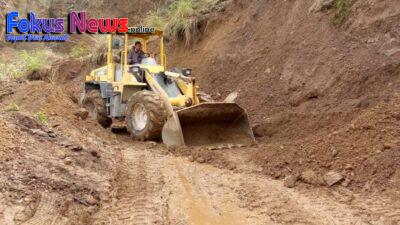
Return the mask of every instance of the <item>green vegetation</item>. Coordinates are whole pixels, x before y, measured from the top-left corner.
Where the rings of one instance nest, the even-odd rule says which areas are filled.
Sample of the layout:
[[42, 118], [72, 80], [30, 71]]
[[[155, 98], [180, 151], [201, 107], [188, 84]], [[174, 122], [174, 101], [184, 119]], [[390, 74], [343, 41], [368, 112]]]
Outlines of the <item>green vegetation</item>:
[[189, 44], [192, 40], [194, 35], [197, 31], [197, 27], [200, 16], [214, 7], [218, 1], [216, 0], [200, 0], [196, 1], [192, 0], [178, 0], [170, 4], [168, 8], [163, 10], [161, 9], [156, 9], [149, 12], [144, 20], [144, 24], [148, 26], [152, 26], [162, 28], [166, 31], [166, 35], [172, 38], [179, 38], [185, 40], [186, 44]]
[[6, 107], [6, 111], [19, 111], [20, 109], [18, 105], [14, 103], [11, 104]]
[[70, 54], [73, 58], [78, 58], [83, 57], [89, 55], [89, 51], [82, 45], [79, 45], [75, 46], [71, 49]]
[[36, 115], [36, 116], [41, 124], [43, 125], [47, 125], [47, 117], [45, 113], [43, 112], [38, 112]]
[[15, 65], [9, 64], [0, 63], [0, 81], [4, 80], [8, 78], [14, 78], [18, 77], [21, 73]]
[[23, 50], [20, 55], [20, 61], [21, 59], [24, 63], [24, 69], [26, 73], [31, 73], [29, 72], [36, 71], [42, 69], [47, 61], [48, 56], [46, 55], [44, 51], [30, 51], [30, 52]]
[[331, 23], [336, 26], [339, 26], [343, 24], [346, 19], [349, 12], [349, 10], [353, 3], [353, 0], [335, 0], [334, 7], [334, 14], [331, 19]]
[[52, 52], [48, 50], [33, 51], [29, 51], [23, 50], [17, 55], [13, 57], [13, 63], [0, 63], [0, 80], [11, 79], [20, 77], [25, 76], [33, 72], [33, 71], [37, 71], [42, 69], [47, 66], [49, 66], [49, 61], [48, 61], [51, 57]]
[[145, 19], [144, 24], [146, 24], [149, 26], [161, 28], [164, 28], [167, 23], [166, 19], [163, 15], [163, 11], [159, 9], [158, 9], [154, 11], [150, 11], [147, 15]]

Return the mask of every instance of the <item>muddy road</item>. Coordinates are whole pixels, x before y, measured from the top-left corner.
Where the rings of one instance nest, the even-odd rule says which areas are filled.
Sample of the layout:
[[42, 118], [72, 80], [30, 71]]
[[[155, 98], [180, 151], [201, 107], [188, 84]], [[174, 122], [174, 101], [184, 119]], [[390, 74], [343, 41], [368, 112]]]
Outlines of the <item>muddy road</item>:
[[396, 224], [400, 219], [400, 205], [387, 204], [393, 200], [380, 197], [357, 195], [341, 187], [334, 189], [301, 186], [291, 189], [284, 187], [283, 181], [275, 180], [259, 175], [257, 166], [246, 163], [246, 155], [234, 150], [228, 150], [234, 154], [227, 153], [227, 157], [236, 164], [235, 169], [222, 169], [206, 163], [193, 162], [190, 158], [171, 155], [163, 145], [151, 142], [143, 143], [130, 141], [128, 137], [123, 135], [118, 138], [122, 144], [120, 150], [120, 159], [114, 197], [112, 203], [105, 207], [94, 217], [93, 224], [157, 224], [200, 225], [291, 224]]
[[[79, 108], [62, 89], [39, 81], [22, 85], [15, 94], [6, 96], [1, 103], [4, 107], [16, 102], [22, 107], [20, 111], [0, 111], [0, 161], [0, 224], [12, 225], [17, 224], [40, 225], [55, 224], [93, 224], [97, 225], [114, 224], [224, 225], [306, 224], [368, 224], [385, 225], [400, 224], [400, 204], [398, 200], [398, 190], [382, 191], [370, 191], [354, 190], [342, 184], [331, 186], [310, 184], [298, 181], [294, 188], [286, 188], [282, 179], [274, 179], [266, 175], [264, 167], [252, 158], [257, 151], [267, 151], [261, 142], [259, 146], [216, 150], [198, 148], [168, 149], [162, 143], [150, 142], [135, 142], [124, 132], [116, 134], [109, 129], [104, 129], [91, 119], [81, 120], [73, 114]], [[37, 117], [38, 110], [48, 115], [45, 125], [41, 124]], [[44, 87], [48, 94], [42, 95]], [[30, 90], [29, 95], [25, 94], [24, 90]], [[35, 101], [41, 104], [29, 104]]]

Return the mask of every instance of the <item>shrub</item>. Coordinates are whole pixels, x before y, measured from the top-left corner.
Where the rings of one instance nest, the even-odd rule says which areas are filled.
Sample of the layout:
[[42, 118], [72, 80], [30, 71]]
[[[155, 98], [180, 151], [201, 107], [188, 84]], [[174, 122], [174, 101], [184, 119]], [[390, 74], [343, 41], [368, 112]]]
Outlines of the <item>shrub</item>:
[[38, 112], [36, 115], [37, 118], [42, 125], [47, 125], [47, 117], [45, 113], [43, 112]]
[[144, 24], [151, 26], [162, 28], [166, 29], [166, 35], [172, 38], [177, 38], [185, 40], [186, 44], [189, 44], [193, 39], [197, 32], [197, 27], [199, 19], [203, 14], [208, 12], [220, 1], [216, 0], [178, 0], [170, 4], [169, 7], [164, 10], [159, 8], [149, 12], [144, 20]]
[[190, 43], [193, 37], [193, 33], [196, 31], [195, 28], [196, 27], [199, 14], [199, 11], [195, 9], [195, 4], [193, 0], [179, 0], [175, 2], [170, 6], [170, 12], [171, 18], [170, 16], [169, 21], [167, 24], [167, 35], [185, 40], [187, 45]]
[[19, 111], [20, 109], [18, 105], [14, 103], [11, 104], [6, 107], [6, 111]]
[[78, 58], [89, 55], [90, 52], [82, 45], [76, 45], [78, 46], [74, 46], [70, 51], [70, 55], [75, 58]]
[[144, 24], [148, 26], [160, 28], [164, 28], [167, 23], [166, 19], [163, 15], [163, 14], [162, 10], [158, 9], [157, 10], [151, 11], [150, 10], [146, 17], [144, 21]]
[[21, 59], [24, 65], [24, 69], [26, 73], [29, 73], [33, 71], [37, 71], [43, 68], [48, 58], [44, 51], [32, 51], [28, 52], [25, 50], [21, 52], [20, 57], [20, 61]]
[[21, 71], [17, 68], [17, 66], [12, 64], [8, 64], [0, 63], [0, 81], [7, 79], [14, 78], [15, 78], [21, 75]]
[[331, 19], [331, 23], [336, 26], [339, 26], [343, 24], [347, 17], [350, 8], [353, 3], [353, 0], [335, 0], [334, 7], [334, 13]]

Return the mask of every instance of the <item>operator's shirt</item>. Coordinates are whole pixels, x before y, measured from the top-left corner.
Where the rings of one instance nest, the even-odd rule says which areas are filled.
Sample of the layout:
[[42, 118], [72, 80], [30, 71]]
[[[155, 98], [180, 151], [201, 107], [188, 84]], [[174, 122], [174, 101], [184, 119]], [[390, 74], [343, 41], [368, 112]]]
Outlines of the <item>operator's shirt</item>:
[[137, 53], [133, 48], [128, 54], [128, 64], [137, 64], [141, 63], [142, 59], [145, 57], [145, 53], [141, 50], [140, 49]]

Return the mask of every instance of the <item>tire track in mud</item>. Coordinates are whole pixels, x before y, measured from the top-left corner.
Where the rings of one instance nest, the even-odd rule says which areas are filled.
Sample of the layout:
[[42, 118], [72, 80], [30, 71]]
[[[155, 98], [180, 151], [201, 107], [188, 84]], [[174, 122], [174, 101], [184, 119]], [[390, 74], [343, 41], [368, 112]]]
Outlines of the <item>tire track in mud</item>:
[[385, 225], [400, 224], [400, 204], [393, 204], [393, 200], [380, 196], [372, 196], [368, 197], [362, 196], [363, 197], [358, 196], [357, 198], [353, 200], [352, 204], [353, 204], [352, 208], [358, 211], [360, 215], [367, 224], [383, 224]]
[[57, 212], [57, 208], [56, 204], [57, 196], [53, 194], [48, 194], [46, 193], [41, 196], [40, 202], [32, 218], [21, 224], [26, 225], [62, 225], [67, 224], [67, 220], [64, 220], [62, 216]]
[[343, 195], [331, 196], [328, 189], [309, 190], [305, 189], [289, 189], [284, 187], [281, 181], [273, 180], [260, 175], [249, 172], [235, 172], [214, 167], [210, 165], [194, 163], [182, 158], [160, 153], [159, 149], [141, 144], [133, 144], [122, 150], [122, 160], [120, 164], [115, 196], [112, 204], [105, 212], [95, 224], [137, 225], [152, 224], [197, 225], [211, 224], [218, 225], [242, 225], [246, 224], [259, 225], [282, 224], [305, 224], [309, 225], [336, 224], [398, 224], [400, 212], [398, 208], [379, 201], [367, 201], [367, 197], [357, 196], [351, 201], [343, 201]]
[[[324, 224], [329, 225], [338, 224], [369, 224], [359, 216], [359, 212], [348, 205], [339, 202], [327, 196], [318, 194], [311, 191], [306, 194], [301, 193], [294, 189], [289, 189], [284, 187], [281, 181], [272, 180], [258, 175], [245, 173], [233, 173], [230, 171], [218, 169], [207, 165], [194, 164], [179, 160], [177, 171], [184, 183], [189, 182], [191, 186], [189, 192], [193, 195], [207, 200], [206, 202], [210, 205], [211, 213], [217, 215], [226, 214], [227, 209], [233, 210], [233, 215], [241, 214], [245, 221], [234, 220], [240, 224], [251, 224], [255, 225], [276, 224], [311, 224], [320, 225]], [[226, 224], [220, 221], [218, 224]], [[188, 223], [191, 224], [201, 224], [199, 223]]]
[[148, 152], [142, 152], [132, 149], [126, 149], [122, 151], [123, 160], [120, 166], [120, 175], [118, 179], [118, 189], [116, 198], [117, 200], [110, 212], [111, 218], [111, 224], [132, 225], [164, 224], [165, 219], [164, 217], [166, 208], [162, 193], [164, 182], [159, 166], [157, 162], [158, 158], [155, 155]]

